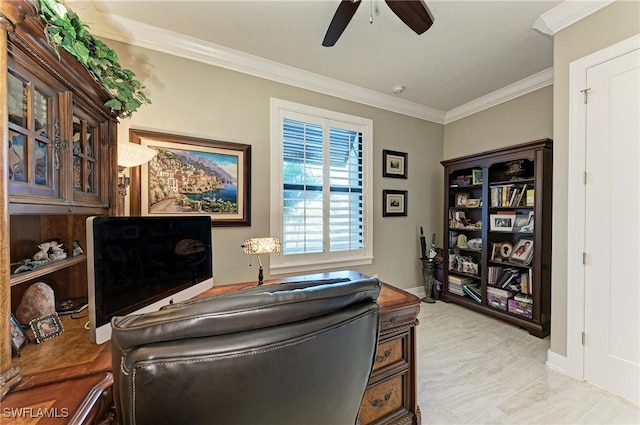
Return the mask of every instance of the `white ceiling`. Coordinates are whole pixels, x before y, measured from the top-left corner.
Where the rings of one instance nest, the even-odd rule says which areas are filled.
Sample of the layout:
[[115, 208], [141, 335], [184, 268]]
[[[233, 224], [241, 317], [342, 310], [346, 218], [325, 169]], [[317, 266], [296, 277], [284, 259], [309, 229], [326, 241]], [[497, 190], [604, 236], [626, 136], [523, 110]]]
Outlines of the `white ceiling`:
[[553, 51], [553, 38], [536, 30], [532, 27], [537, 18], [563, 1], [530, 0], [490, 1], [426, 0], [436, 23], [426, 32], [418, 36], [395, 16], [383, 0], [364, 0], [350, 23], [334, 47], [322, 47], [321, 42], [340, 0], [238, 0], [232, 1], [210, 0], [187, 1], [147, 0], [76, 0], [67, 2], [90, 26], [90, 31], [99, 37], [105, 22], [110, 22], [126, 35], [132, 26], [122, 24], [121, 17], [188, 36], [209, 43], [242, 52], [385, 95], [396, 97], [392, 89], [399, 85], [406, 87], [400, 99], [439, 111], [446, 112], [552, 67]]

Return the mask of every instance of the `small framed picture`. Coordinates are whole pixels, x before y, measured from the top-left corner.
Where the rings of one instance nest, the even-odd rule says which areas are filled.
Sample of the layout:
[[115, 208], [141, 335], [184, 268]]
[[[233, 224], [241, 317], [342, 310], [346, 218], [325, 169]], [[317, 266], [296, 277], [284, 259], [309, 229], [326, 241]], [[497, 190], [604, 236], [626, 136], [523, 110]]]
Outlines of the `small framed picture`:
[[63, 327], [61, 322], [57, 313], [56, 312], [31, 320], [30, 325], [35, 337], [36, 343], [41, 343], [47, 340], [63, 333]]
[[490, 226], [491, 231], [499, 231], [512, 232], [515, 220], [515, 215], [495, 214], [490, 214]]
[[458, 207], [468, 207], [467, 202], [469, 195], [468, 193], [457, 193], [455, 197], [455, 206]]
[[473, 169], [472, 172], [472, 184], [474, 185], [478, 185], [482, 184], [483, 180], [483, 170], [481, 169]]
[[392, 216], [407, 216], [407, 191], [395, 190], [383, 190], [383, 217]]
[[520, 232], [522, 228], [528, 224], [528, 216], [523, 214], [517, 214], [515, 219], [514, 222], [514, 226], [513, 231], [516, 232]]
[[509, 259], [510, 262], [518, 263], [528, 265], [531, 261], [533, 257], [533, 252], [534, 240], [526, 238], [520, 238], [514, 247]]
[[383, 177], [400, 178], [407, 179], [408, 172], [407, 161], [407, 153], [389, 150], [383, 150]]
[[480, 199], [474, 198], [468, 198], [466, 202], [466, 207], [471, 208], [479, 208], [480, 206]]
[[21, 327], [18, 322], [16, 318], [11, 313], [10, 320], [10, 325], [11, 343], [12, 351], [20, 358], [20, 352], [22, 348], [25, 344], [29, 342], [29, 338], [25, 332]]

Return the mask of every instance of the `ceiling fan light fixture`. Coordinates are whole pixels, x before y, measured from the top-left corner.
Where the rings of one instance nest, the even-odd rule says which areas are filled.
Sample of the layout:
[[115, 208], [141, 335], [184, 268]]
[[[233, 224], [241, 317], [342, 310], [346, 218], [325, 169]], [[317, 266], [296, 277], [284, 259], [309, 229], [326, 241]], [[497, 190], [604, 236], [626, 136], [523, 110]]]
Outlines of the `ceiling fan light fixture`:
[[405, 87], [401, 85], [396, 85], [398, 86], [393, 87], [393, 93], [397, 95], [399, 95], [404, 92], [405, 88]]

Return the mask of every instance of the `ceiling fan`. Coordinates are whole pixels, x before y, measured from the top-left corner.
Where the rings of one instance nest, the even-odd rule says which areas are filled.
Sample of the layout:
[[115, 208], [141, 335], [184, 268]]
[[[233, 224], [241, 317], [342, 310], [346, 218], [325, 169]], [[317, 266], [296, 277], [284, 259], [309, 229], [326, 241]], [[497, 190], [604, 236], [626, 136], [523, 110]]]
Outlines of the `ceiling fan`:
[[[425, 4], [420, 0], [385, 0], [390, 9], [408, 26], [417, 34], [421, 34], [430, 28], [434, 21], [433, 17]], [[339, 5], [329, 26], [322, 44], [323, 46], [328, 47], [335, 45], [337, 41], [354, 15], [357, 9], [361, 5], [361, 0], [342, 0]]]

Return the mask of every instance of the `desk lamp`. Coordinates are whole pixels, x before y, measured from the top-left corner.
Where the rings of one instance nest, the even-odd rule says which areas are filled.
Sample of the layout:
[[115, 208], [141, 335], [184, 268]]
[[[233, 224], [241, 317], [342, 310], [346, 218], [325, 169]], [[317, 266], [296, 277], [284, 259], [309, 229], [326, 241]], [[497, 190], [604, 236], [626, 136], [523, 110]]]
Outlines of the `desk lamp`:
[[281, 242], [276, 238], [250, 238], [245, 240], [241, 246], [247, 255], [256, 254], [259, 265], [258, 286], [263, 284], [263, 267], [260, 258], [260, 254], [264, 254], [277, 253], [281, 251]]

